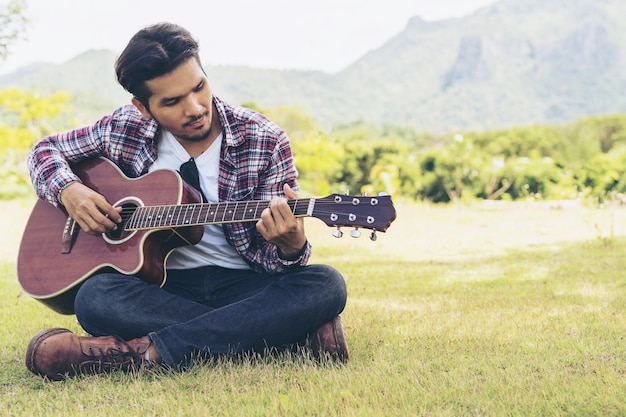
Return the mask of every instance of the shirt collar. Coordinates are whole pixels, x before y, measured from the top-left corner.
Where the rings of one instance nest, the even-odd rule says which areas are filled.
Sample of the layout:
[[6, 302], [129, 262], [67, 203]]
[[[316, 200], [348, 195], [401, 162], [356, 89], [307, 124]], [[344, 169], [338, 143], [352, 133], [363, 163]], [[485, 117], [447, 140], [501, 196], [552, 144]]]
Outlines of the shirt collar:
[[238, 131], [236, 134], [232, 127], [238, 122], [235, 119], [232, 109], [224, 101], [213, 95], [213, 102], [217, 110], [222, 126], [222, 131], [224, 135], [224, 142], [227, 147], [236, 147], [241, 145], [245, 140], [244, 135]]

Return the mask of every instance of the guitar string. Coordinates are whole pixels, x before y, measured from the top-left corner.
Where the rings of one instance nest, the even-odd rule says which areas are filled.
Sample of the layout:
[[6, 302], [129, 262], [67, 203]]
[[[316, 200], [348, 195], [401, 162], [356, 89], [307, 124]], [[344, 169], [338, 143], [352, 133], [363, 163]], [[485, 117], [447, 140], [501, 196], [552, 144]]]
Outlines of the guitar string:
[[[261, 201], [243, 201], [239, 202], [231, 202], [209, 203], [174, 204], [168, 205], [135, 206], [131, 207], [122, 207], [122, 213], [134, 213], [138, 208], [146, 210], [150, 209], [169, 208], [173, 209], [183, 207], [188, 207], [211, 208], [214, 204], [216, 209], [224, 209], [224, 207], [228, 208], [229, 205], [244, 204], [250, 205], [256, 203], [260, 207], [264, 205], [260, 203], [266, 203], [266, 206], [269, 207], [269, 202]], [[315, 203], [315, 208], [322, 206], [333, 206], [374, 207], [382, 205], [380, 204], [375, 205], [359, 204], [354, 204], [351, 202], [342, 202], [338, 203], [332, 202], [324, 202], [317, 200]], [[232, 209], [240, 212], [245, 207], [240, 207]], [[303, 199], [298, 201], [304, 201]], [[300, 207], [304, 209], [304, 206]]]
[[[215, 208], [214, 220], [221, 212], [224, 216], [227, 212], [244, 213], [248, 210], [250, 205], [254, 206], [256, 203], [255, 215], [260, 208], [265, 208], [269, 206], [269, 201], [255, 200], [250, 201], [209, 203], [198, 203], [174, 205], [141, 206], [129, 207], [123, 207], [121, 214], [123, 220], [130, 220], [137, 210], [146, 211], [153, 211], [166, 208], [173, 210], [192, 206], [191, 213], [184, 213], [183, 217], [200, 215], [206, 209]], [[335, 208], [337, 206], [345, 206], [362, 207], [361, 203], [355, 205], [351, 200], [338, 202], [334, 201], [319, 200], [315, 200], [315, 212], [318, 214], [339, 214], [334, 210], [327, 210], [329, 205]], [[311, 201], [311, 199], [305, 198], [301, 199], [288, 200], [294, 211], [298, 209], [297, 203]], [[308, 206], [301, 205], [300, 209], [308, 209]], [[252, 219], [247, 219], [250, 221], [258, 219], [258, 216]], [[196, 214], [197, 208], [200, 208], [200, 213]], [[230, 205], [236, 205], [228, 210]], [[152, 213], [145, 213], [150, 217]], [[239, 219], [235, 221], [242, 221], [245, 219]], [[367, 203], [362, 204], [367, 207]], [[242, 203], [242, 207], [237, 206]], [[176, 213], [180, 215], [183, 213]], [[215, 223], [221, 223], [216, 221]]]
[[[142, 228], [142, 223], [146, 221], [155, 222], [150, 211], [166, 208], [176, 209], [185, 206], [195, 206], [190, 212], [180, 213], [176, 213], [177, 217], [182, 215], [183, 220], [190, 220], [196, 218], [196, 222], [191, 222], [191, 225], [228, 223], [239, 222], [246, 222], [258, 220], [261, 216], [256, 216], [249, 219], [241, 219], [225, 221], [216, 221], [220, 214], [222, 214], [222, 220], [227, 213], [228, 204], [247, 203], [242, 207], [236, 207], [231, 210], [236, 214], [239, 213], [244, 214], [250, 204], [257, 204], [255, 215], [263, 205], [269, 206], [269, 201], [254, 201], [240, 202], [200, 203], [173, 205], [145, 206], [135, 207], [123, 207], [121, 214], [123, 221], [128, 225], [139, 208], [143, 211], [148, 211], [132, 222], [137, 226], [131, 228]], [[328, 207], [345, 206], [350, 206], [359, 207], [350, 201], [333, 202], [320, 200], [315, 200], [315, 217], [330, 216], [334, 214], [347, 215], [355, 213], [338, 213], [337, 210], [328, 210]], [[211, 205], [217, 205], [212, 222], [207, 223], [208, 217], [205, 215], [205, 221], [201, 222], [199, 221], [205, 207], [210, 209]], [[298, 202], [311, 200], [305, 199], [290, 200], [290, 203], [294, 202], [292, 209], [296, 211]], [[200, 212], [196, 213], [196, 208], [201, 208]], [[304, 204], [301, 208], [305, 208]], [[225, 208], [218, 206], [226, 206]], [[157, 221], [163, 219], [155, 219]], [[307, 212], [302, 214], [309, 214]]]

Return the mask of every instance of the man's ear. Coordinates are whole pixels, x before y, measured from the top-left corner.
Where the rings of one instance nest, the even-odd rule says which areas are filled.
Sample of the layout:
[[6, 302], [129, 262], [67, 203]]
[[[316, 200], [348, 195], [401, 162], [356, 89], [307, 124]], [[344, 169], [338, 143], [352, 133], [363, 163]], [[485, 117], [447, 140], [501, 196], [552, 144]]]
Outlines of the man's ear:
[[135, 97], [134, 96], [131, 100], [132, 104], [140, 111], [145, 118], [150, 118], [152, 117], [150, 113], [144, 105]]

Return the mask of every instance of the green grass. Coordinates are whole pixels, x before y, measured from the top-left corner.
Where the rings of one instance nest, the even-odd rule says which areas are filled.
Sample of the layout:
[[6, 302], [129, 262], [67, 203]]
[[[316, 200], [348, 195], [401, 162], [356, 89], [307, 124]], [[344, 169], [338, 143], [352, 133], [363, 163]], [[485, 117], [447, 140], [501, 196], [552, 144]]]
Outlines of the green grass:
[[15, 262], [8, 258], [0, 271], [0, 309], [4, 323], [0, 331], [0, 415], [59, 416], [103, 415], [112, 416], [495, 416], [626, 415], [626, 400], [626, 209], [593, 210], [582, 208], [550, 209], [544, 205], [522, 204], [489, 206], [443, 207], [401, 204], [397, 221], [373, 243], [366, 238], [334, 240], [326, 228], [313, 219], [306, 223], [316, 251], [313, 261], [333, 264], [346, 275], [350, 297], [344, 315], [351, 353], [349, 365], [318, 364], [297, 355], [246, 359], [198, 364], [185, 373], [147, 372], [81, 377], [58, 383], [47, 382], [29, 373], [23, 365], [25, 347], [32, 336], [42, 328], [61, 326], [80, 331], [73, 317], [57, 315], [38, 302], [22, 295], [15, 279]]

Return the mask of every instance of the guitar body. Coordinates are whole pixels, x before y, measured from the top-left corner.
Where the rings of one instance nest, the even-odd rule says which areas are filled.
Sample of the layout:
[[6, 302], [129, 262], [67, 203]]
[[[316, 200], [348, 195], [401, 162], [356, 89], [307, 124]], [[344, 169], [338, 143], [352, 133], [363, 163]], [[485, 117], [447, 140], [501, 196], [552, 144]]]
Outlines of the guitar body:
[[[165, 261], [174, 248], [199, 243], [204, 230], [201, 225], [121, 232], [117, 235], [90, 235], [77, 229], [72, 233], [68, 251], [64, 249], [64, 233], [68, 224], [68, 213], [42, 200], [38, 200], [27, 223], [20, 246], [17, 267], [18, 280], [24, 291], [59, 313], [74, 314], [74, 299], [77, 291], [85, 280], [96, 273], [113, 271], [136, 276], [151, 284], [162, 285], [165, 281]], [[168, 170], [158, 170], [136, 179], [127, 178], [111, 161], [101, 158], [86, 161], [73, 167], [74, 171], [88, 187], [104, 195], [112, 205], [125, 207], [174, 205], [200, 202], [198, 192], [183, 181], [176, 172]]]

